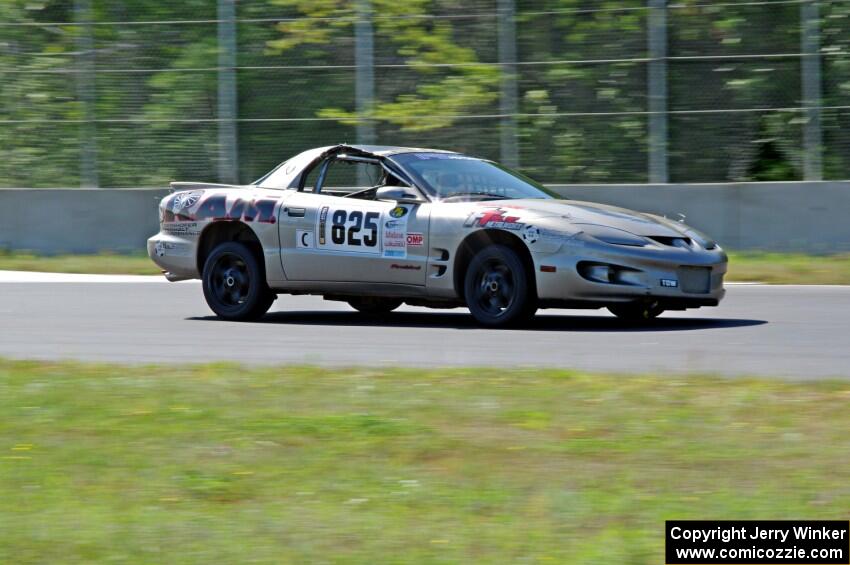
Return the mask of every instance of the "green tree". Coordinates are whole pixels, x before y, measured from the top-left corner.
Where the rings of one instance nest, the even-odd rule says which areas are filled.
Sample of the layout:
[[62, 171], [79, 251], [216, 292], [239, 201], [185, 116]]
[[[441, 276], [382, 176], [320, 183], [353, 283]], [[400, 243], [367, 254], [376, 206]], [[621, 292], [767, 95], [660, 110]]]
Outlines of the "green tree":
[[[428, 0], [372, 0], [375, 42], [394, 46], [396, 58], [404, 62], [416, 75], [415, 79], [400, 77], [399, 84], [405, 85], [405, 89], [379, 89], [385, 96], [376, 100], [371, 111], [361, 116], [354, 109], [337, 106], [323, 108], [317, 113], [321, 117], [334, 118], [351, 125], [360, 119], [382, 120], [401, 126], [404, 131], [424, 131], [451, 126], [455, 121], [454, 116], [474, 113], [494, 103], [498, 98], [498, 86], [501, 74], [498, 66], [481, 64], [474, 49], [458, 44], [452, 21], [428, 18], [440, 8]], [[278, 24], [283, 36], [267, 43], [270, 49], [283, 53], [301, 47], [305, 49], [319, 45], [334, 51], [349, 48], [347, 43], [336, 44], [338, 36], [351, 36], [356, 18], [351, 2], [344, 0], [272, 0], [273, 4], [294, 9], [305, 18]], [[445, 67], [447, 63], [457, 66]]]

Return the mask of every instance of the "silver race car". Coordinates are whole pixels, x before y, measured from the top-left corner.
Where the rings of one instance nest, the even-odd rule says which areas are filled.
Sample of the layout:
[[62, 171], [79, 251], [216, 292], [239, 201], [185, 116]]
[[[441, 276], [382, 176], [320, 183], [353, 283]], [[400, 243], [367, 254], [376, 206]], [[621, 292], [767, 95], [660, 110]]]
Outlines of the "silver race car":
[[647, 320], [665, 311], [717, 305], [723, 296], [727, 256], [715, 241], [682, 223], [665, 218], [604, 205], [560, 199], [538, 183], [496, 163], [448, 151], [396, 147], [339, 145], [308, 150], [288, 160], [249, 186], [235, 186], [198, 183], [173, 183], [174, 192], [160, 203], [160, 232], [148, 240], [148, 253], [170, 281], [200, 278], [207, 303], [219, 317], [230, 320], [253, 320], [265, 314], [278, 294], [313, 294], [347, 302], [362, 313], [385, 314], [404, 304], [441, 308], [467, 306], [477, 321], [486, 326], [505, 326], [529, 319], [538, 308], [607, 308], [622, 319]]

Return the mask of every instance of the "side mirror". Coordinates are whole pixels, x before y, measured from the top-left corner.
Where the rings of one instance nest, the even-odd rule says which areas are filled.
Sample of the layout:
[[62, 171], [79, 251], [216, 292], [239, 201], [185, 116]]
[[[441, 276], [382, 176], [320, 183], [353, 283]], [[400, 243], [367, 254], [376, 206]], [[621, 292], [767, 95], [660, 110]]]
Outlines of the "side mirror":
[[390, 186], [385, 186], [376, 190], [376, 200], [393, 201], [400, 203], [418, 204], [424, 201], [411, 189], [406, 187]]

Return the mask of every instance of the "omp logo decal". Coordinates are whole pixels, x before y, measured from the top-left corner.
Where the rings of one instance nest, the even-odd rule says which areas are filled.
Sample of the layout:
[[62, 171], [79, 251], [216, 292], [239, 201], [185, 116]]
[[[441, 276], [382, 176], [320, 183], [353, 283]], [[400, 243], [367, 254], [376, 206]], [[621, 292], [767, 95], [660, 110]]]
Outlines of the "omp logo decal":
[[418, 247], [424, 245], [424, 237], [422, 233], [414, 233], [412, 232], [407, 234], [407, 245], [413, 247]]

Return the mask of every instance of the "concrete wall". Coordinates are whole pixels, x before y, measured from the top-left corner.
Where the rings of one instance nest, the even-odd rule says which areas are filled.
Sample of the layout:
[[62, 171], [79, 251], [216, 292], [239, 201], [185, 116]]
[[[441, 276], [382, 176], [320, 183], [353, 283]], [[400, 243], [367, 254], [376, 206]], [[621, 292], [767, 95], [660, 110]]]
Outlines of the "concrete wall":
[[818, 253], [850, 252], [850, 181], [827, 182], [799, 182], [666, 185], [552, 185], [553, 189], [568, 198], [606, 203], [641, 211], [651, 212], [678, 219], [678, 214], [686, 214], [685, 222], [709, 234], [727, 249], [744, 250], [753, 249]]
[[[678, 218], [677, 213], [685, 214], [687, 223], [709, 234], [729, 249], [755, 249], [825, 253], [850, 250], [850, 181], [844, 182], [814, 182], [666, 185], [552, 185], [557, 192], [570, 198], [606, 203]], [[157, 202], [168, 193], [168, 189], [0, 189], [0, 249], [32, 250], [43, 253], [91, 253], [101, 251], [142, 251], [146, 239], [157, 231]]]
[[169, 193], [169, 189], [0, 189], [0, 249], [30, 250], [46, 254], [65, 253], [94, 253], [100, 251], [131, 252], [143, 250], [146, 239], [158, 231], [158, 201]]

